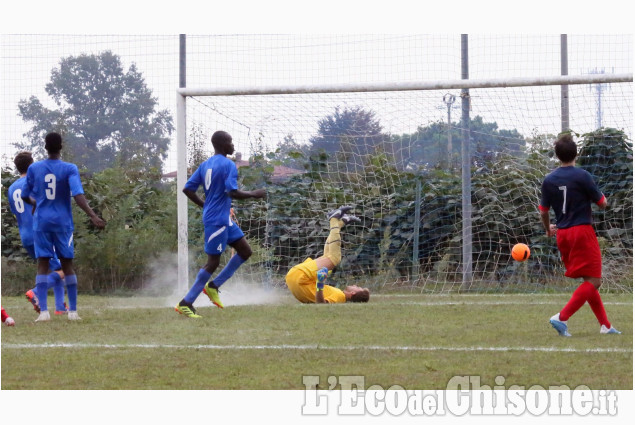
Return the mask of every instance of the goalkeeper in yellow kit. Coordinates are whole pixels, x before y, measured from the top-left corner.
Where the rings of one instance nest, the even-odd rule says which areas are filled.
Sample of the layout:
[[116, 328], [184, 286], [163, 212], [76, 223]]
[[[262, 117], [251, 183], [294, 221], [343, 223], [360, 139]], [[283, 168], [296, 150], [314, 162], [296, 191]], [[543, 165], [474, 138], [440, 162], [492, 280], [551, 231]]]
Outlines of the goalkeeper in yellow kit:
[[348, 206], [343, 206], [327, 214], [330, 226], [330, 232], [325, 244], [323, 255], [316, 259], [307, 258], [304, 262], [293, 267], [286, 276], [286, 284], [294, 296], [302, 303], [333, 303], [356, 302], [368, 302], [370, 295], [369, 289], [354, 285], [348, 286], [343, 290], [325, 284], [326, 277], [341, 261], [341, 240], [340, 229], [351, 222], [360, 222], [361, 220], [353, 215], [345, 214], [354, 207]]

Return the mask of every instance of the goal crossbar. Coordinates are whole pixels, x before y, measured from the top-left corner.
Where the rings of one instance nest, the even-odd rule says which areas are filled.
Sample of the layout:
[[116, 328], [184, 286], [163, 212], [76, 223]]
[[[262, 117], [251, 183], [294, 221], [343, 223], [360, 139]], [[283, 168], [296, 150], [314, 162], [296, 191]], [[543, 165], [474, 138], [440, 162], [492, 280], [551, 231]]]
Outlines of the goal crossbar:
[[340, 84], [312, 85], [288, 85], [284, 86], [181, 88], [177, 88], [177, 124], [176, 128], [177, 148], [177, 219], [178, 247], [178, 286], [182, 293], [189, 283], [188, 262], [188, 237], [187, 198], [182, 192], [187, 179], [186, 116], [186, 98], [194, 96], [232, 96], [314, 94], [321, 93], [418, 91], [431, 90], [501, 88], [532, 86], [559, 86], [606, 83], [633, 83], [633, 73], [622, 74], [601, 74], [571, 75], [544, 77], [445, 80], [390, 83]]
[[444, 80], [430, 81], [417, 81], [394, 83], [382, 83], [313, 85], [241, 87], [199, 88], [177, 88], [177, 93], [182, 96], [225, 96], [258, 95], [298, 94], [321, 93], [364, 92], [435, 90], [454, 89], [499, 88], [533, 86], [564, 85], [633, 82], [633, 73], [624, 73], [622, 74], [596, 74], [555, 76], [549, 77], [537, 77], [482, 79]]

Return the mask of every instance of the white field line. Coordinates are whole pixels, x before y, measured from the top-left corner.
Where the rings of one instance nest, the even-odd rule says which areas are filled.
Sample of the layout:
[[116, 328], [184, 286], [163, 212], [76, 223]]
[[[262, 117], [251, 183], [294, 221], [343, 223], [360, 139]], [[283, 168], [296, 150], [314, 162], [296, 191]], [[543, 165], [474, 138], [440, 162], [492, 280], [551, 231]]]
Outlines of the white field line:
[[[544, 298], [553, 297], [570, 297], [570, 293], [566, 293], [499, 293], [498, 294], [492, 293], [488, 294], [470, 293], [465, 294], [449, 293], [434, 294], [432, 293], [403, 293], [393, 294], [387, 293], [377, 294], [373, 294], [374, 297], [381, 298], [397, 298], [418, 297], [441, 298], [459, 297], [464, 298], [505, 298], [507, 297], [512, 298], [517, 297], [521, 298], [530, 297], [540, 297]], [[621, 294], [600, 294], [603, 295], [632, 296], [631, 292]]]
[[[567, 300], [539, 301], [525, 301], [521, 300], [515, 301], [480, 301], [458, 300], [456, 301], [409, 301], [383, 302], [378, 305], [410, 305], [433, 306], [443, 306], [456, 305], [477, 306], [504, 305], [563, 305]], [[85, 307], [79, 306], [81, 310], [95, 311], [135, 309], [146, 309], [167, 308], [174, 309], [171, 305], [167, 306], [144, 304], [138, 305], [120, 305], [95, 307], [89, 306]], [[603, 305], [633, 305], [633, 303], [625, 302], [604, 302]], [[296, 303], [285, 306], [290, 307], [306, 308], [304, 304]], [[210, 303], [198, 305], [198, 302], [196, 307], [214, 306]], [[239, 306], [232, 306], [226, 304], [226, 307], [241, 307]]]
[[130, 348], [149, 349], [180, 349], [233, 350], [314, 350], [346, 351], [363, 350], [390, 351], [440, 351], [463, 352], [555, 352], [592, 353], [632, 353], [633, 349], [625, 348], [586, 348], [558, 347], [525, 347], [521, 346], [511, 347], [494, 347], [472, 346], [463, 347], [423, 346], [332, 346], [310, 345], [186, 345], [164, 344], [96, 344], [74, 343], [45, 343], [43, 344], [2, 344], [2, 349], [45, 349], [56, 348], [89, 349], [97, 348], [102, 349], [126, 349]]
[[[553, 300], [555, 301], [471, 301], [467, 300], [465, 301], [442, 301], [438, 302], [412, 301], [392, 302], [382, 303], [382, 305], [413, 305], [434, 306], [457, 305], [476, 306], [483, 305], [481, 306], [498, 305], [562, 305], [564, 301]], [[604, 302], [603, 305], [633, 305], [633, 303], [621, 302]]]

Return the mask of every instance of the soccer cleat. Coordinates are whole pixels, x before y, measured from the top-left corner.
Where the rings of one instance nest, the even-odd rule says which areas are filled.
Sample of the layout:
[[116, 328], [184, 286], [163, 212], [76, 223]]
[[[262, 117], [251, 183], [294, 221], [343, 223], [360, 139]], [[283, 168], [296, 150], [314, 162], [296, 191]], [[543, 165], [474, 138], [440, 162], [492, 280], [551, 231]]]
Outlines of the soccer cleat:
[[25, 294], [26, 298], [33, 306], [34, 310], [38, 313], [40, 313], [39, 301], [34, 291], [32, 290], [28, 290]]
[[15, 322], [13, 318], [11, 317], [7, 317], [4, 322], [6, 325], [7, 326], [15, 326]]
[[601, 334], [621, 334], [621, 332], [617, 330], [612, 326], [610, 327], [612, 328], [608, 328], [604, 325], [602, 325], [600, 331]]
[[196, 315], [196, 311], [192, 304], [185, 304], [181, 305], [181, 303], [180, 303], [175, 306], [175, 311], [190, 318], [201, 318], [203, 317], [197, 314]]
[[48, 310], [44, 310], [46, 311], [41, 311], [38, 317], [35, 321], [36, 322], [41, 322], [50, 321], [51, 319]]
[[68, 311], [68, 320], [74, 321], [81, 320], [81, 319], [76, 311]]
[[353, 209], [353, 206], [342, 206], [337, 209], [331, 211], [327, 214], [327, 218], [329, 219], [334, 218], [341, 219], [345, 213]]
[[208, 297], [213, 304], [220, 308], [224, 308], [224, 306], [220, 299], [218, 290], [216, 287], [210, 286], [211, 281], [207, 283], [203, 289], [203, 291]]
[[568, 327], [566, 321], [561, 321], [560, 318], [560, 313], [555, 314], [550, 320], [550, 323], [555, 330], [557, 331], [560, 336], [571, 337], [571, 335], [568, 331]]
[[54, 314], [57, 315], [63, 315], [68, 313], [68, 309], [69, 310], [67, 305], [65, 301], [64, 304], [64, 310], [55, 310]]
[[361, 221], [362, 220], [353, 215], [346, 215], [348, 214], [341, 216], [341, 220], [345, 223], [343, 224], [347, 225], [352, 222], [356, 223], [360, 223]]

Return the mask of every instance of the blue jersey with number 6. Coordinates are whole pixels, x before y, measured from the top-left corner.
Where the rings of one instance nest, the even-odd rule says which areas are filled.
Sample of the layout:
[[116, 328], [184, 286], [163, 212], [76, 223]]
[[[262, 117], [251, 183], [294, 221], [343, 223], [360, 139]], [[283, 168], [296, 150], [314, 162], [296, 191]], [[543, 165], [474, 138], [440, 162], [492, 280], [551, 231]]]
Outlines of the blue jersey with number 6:
[[33, 164], [27, 169], [26, 184], [23, 190], [22, 197], [32, 196], [36, 201], [36, 213], [33, 219], [33, 230], [48, 232], [66, 232], [74, 230], [71, 202], [72, 197], [84, 193], [77, 166], [73, 164], [64, 162], [58, 159], [46, 159]]
[[216, 154], [201, 164], [187, 182], [185, 188], [189, 190], [196, 191], [200, 185], [203, 185], [205, 193], [205, 198], [203, 210], [203, 223], [207, 226], [221, 226], [228, 225], [230, 221], [231, 198], [228, 193], [238, 189], [237, 182], [238, 173], [236, 165], [233, 161], [222, 155]]

